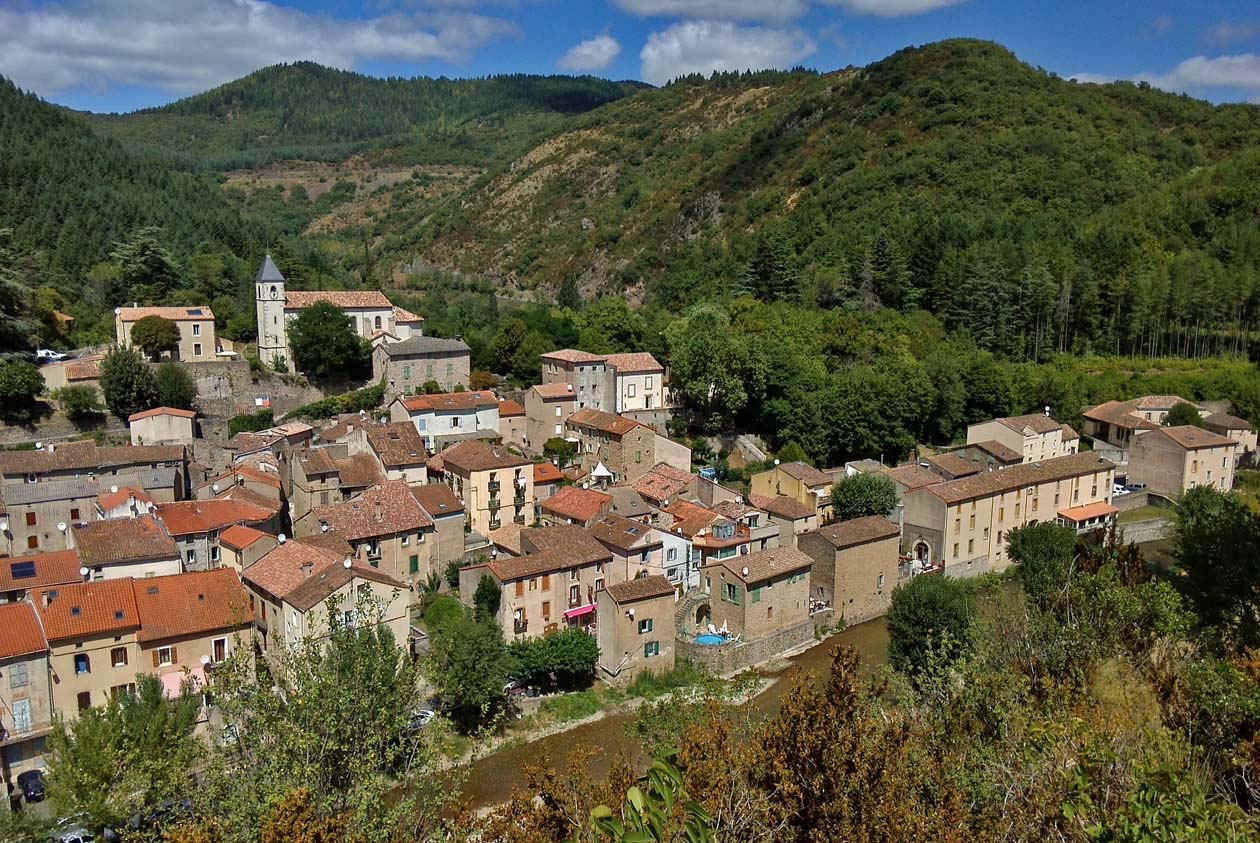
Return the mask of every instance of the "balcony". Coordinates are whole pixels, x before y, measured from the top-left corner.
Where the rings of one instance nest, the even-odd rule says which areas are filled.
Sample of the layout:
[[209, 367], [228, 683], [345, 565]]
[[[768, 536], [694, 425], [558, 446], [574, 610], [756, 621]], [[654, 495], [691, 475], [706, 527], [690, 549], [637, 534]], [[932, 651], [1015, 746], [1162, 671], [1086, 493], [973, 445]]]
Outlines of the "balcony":
[[489, 525], [489, 530], [495, 530], [501, 527], [502, 523], [499, 519], [495, 518], [490, 520]]
[[523, 491], [518, 490], [513, 499], [516, 506], [524, 506], [526, 499], [525, 495]]
[[488, 502], [488, 508], [491, 510], [497, 510], [501, 505], [501, 501], [496, 497], [491, 497]]
[[524, 514], [518, 515], [513, 518], [513, 522], [517, 524], [526, 524], [526, 518]]
[[500, 483], [497, 481], [491, 481], [487, 483], [488, 492], [492, 494], [497, 493], [500, 489]]
[[528, 628], [528, 619], [513, 620], [513, 632], [518, 635], [526, 633]]

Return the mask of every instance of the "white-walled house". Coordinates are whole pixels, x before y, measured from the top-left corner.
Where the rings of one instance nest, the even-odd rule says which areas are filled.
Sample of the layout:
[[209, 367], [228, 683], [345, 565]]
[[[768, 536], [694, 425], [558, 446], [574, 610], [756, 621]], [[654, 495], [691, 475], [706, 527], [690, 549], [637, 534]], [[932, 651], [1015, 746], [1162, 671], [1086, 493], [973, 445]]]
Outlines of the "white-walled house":
[[395, 422], [410, 421], [424, 440], [427, 448], [432, 451], [439, 451], [446, 445], [469, 439], [497, 439], [499, 435], [499, 400], [491, 391], [482, 391], [408, 396], [396, 398], [390, 406], [390, 419]]

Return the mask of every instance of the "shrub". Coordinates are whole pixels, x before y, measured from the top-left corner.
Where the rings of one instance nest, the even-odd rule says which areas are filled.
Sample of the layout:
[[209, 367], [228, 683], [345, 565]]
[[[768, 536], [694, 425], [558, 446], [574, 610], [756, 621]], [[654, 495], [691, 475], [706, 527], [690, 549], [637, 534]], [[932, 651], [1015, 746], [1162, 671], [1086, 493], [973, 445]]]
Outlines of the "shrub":
[[271, 409], [265, 409], [254, 413], [238, 415], [229, 419], [228, 428], [228, 434], [229, 438], [241, 432], [253, 432], [267, 429], [274, 426], [274, 417]]

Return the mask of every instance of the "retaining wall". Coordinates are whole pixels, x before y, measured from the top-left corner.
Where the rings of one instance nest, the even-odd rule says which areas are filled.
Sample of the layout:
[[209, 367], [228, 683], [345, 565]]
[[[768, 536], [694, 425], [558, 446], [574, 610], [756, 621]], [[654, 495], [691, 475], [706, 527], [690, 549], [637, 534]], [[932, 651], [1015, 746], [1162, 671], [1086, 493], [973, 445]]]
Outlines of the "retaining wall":
[[1126, 543], [1141, 543], [1160, 540], [1166, 537], [1168, 531], [1171, 527], [1171, 518], [1153, 518], [1144, 520], [1119, 524], [1119, 532]]
[[720, 645], [702, 645], [680, 639], [675, 642], [677, 659], [686, 659], [704, 667], [717, 675], [728, 675], [738, 673], [753, 666], [773, 659], [793, 649], [817, 640], [816, 629], [832, 624], [832, 612], [827, 610], [816, 613], [806, 620], [793, 626], [756, 640]]

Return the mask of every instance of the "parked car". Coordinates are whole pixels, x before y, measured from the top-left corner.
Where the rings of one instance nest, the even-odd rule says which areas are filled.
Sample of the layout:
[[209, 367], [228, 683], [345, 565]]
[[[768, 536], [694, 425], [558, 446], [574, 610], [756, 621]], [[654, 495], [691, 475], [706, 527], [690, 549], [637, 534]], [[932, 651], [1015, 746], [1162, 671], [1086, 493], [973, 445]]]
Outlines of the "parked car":
[[1113, 484], [1113, 497], [1125, 495], [1130, 493], [1130, 490], [1124, 486], [1119, 484]]
[[173, 819], [184, 817], [192, 814], [192, 803], [188, 798], [166, 800], [147, 814], [136, 813], [130, 818], [127, 824], [128, 830], [133, 833], [146, 829], [160, 828], [168, 823]]
[[42, 801], [45, 796], [45, 785], [42, 770], [30, 770], [19, 774], [17, 778], [17, 783], [21, 791], [24, 800], [29, 803]]
[[1133, 482], [1126, 485], [1127, 490], [1131, 492], [1138, 492], [1143, 491], [1148, 487], [1144, 482]]
[[68, 355], [51, 349], [41, 348], [36, 350], [36, 359], [42, 362], [57, 362], [67, 358]]

